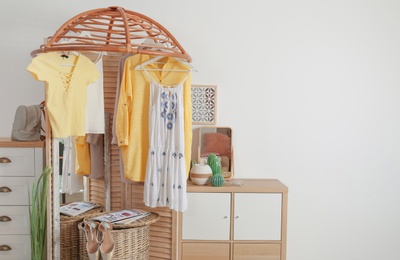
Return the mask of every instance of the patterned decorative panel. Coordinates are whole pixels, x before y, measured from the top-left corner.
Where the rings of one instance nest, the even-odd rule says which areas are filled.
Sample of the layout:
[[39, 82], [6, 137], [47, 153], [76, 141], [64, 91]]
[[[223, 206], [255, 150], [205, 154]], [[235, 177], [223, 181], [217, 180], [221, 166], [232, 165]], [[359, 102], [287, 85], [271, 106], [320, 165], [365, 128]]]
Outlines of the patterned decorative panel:
[[209, 124], [214, 126], [216, 123], [216, 104], [217, 90], [217, 86], [211, 85], [192, 85], [192, 117], [192, 124], [201, 125]]

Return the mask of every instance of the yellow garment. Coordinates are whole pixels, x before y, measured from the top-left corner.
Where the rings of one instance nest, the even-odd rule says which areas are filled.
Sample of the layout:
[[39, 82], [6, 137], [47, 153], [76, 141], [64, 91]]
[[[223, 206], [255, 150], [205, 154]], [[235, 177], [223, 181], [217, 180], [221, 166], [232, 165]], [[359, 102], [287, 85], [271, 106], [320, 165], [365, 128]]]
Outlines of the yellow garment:
[[51, 126], [53, 137], [61, 138], [71, 136], [81, 136], [85, 135], [86, 118], [86, 87], [91, 83], [95, 82], [99, 76], [96, 66], [90, 59], [82, 55], [77, 55], [70, 54], [68, 58], [64, 58], [58, 53], [51, 52], [42, 54], [34, 58], [26, 69], [33, 75], [35, 79], [46, 82], [46, 107], [47, 113]]
[[[152, 58], [150, 55], [137, 55], [127, 58], [125, 62], [123, 78], [121, 82], [120, 93], [116, 118], [116, 132], [118, 140], [118, 144], [121, 148], [124, 167], [124, 176], [129, 180], [141, 182], [145, 181], [147, 159], [149, 146], [149, 109], [150, 87], [150, 77], [142, 70], [135, 70], [136, 66]], [[192, 135], [192, 114], [191, 91], [191, 75], [186, 72], [167, 71], [170, 70], [190, 70], [187, 66], [171, 57], [159, 60], [158, 63], [153, 63], [146, 66], [149, 69], [161, 68], [164, 70], [148, 70], [148, 72], [154, 80], [163, 85], [170, 85], [179, 84], [184, 80], [184, 92], [183, 96], [184, 106], [184, 116], [185, 154], [187, 174], [190, 166]]]
[[91, 173], [91, 166], [90, 151], [90, 147], [89, 143], [86, 142], [86, 136], [79, 136], [75, 138], [76, 160], [76, 174], [83, 175], [90, 175]]

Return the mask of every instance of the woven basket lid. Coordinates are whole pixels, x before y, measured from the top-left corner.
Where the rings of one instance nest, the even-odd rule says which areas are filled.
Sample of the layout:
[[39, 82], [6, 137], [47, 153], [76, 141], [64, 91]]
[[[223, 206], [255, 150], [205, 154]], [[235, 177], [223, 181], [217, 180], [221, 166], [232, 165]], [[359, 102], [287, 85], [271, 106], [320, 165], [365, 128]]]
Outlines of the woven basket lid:
[[115, 52], [169, 56], [184, 59], [190, 62], [190, 57], [171, 33], [160, 24], [148, 17], [136, 12], [130, 11], [118, 6], [110, 6], [112, 7], [91, 10], [79, 14], [69, 20], [60, 27], [53, 36], [48, 38], [48, 41], [44, 44], [39, 49], [32, 51], [31, 55], [34, 56], [42, 52], [61, 51], [98, 51]]

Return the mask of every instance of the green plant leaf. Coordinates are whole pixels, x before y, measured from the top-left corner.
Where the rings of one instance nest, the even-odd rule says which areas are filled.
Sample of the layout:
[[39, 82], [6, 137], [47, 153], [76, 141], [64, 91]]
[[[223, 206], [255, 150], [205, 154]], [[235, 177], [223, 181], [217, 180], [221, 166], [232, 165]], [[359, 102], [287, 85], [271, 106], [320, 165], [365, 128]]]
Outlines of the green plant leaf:
[[52, 170], [50, 166], [46, 166], [38, 180], [32, 184], [32, 189], [30, 192], [28, 186], [29, 212], [30, 225], [31, 245], [31, 251], [32, 259], [36, 260], [40, 260], [44, 259], [45, 255], [46, 224], [47, 196], [47, 192], [50, 178]]

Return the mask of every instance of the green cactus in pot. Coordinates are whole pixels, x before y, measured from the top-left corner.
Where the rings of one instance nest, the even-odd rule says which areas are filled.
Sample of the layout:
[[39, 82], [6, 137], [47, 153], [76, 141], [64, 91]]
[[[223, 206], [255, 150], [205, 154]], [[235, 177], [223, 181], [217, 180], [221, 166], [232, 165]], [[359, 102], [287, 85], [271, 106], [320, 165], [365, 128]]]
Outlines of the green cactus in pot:
[[209, 165], [211, 167], [213, 175], [220, 174], [221, 174], [221, 164], [217, 157], [214, 161], [213, 159]]
[[217, 158], [216, 154], [212, 153], [210, 153], [207, 158], [207, 164], [209, 164], [213, 162], [213, 161], [217, 159]]
[[211, 178], [211, 184], [216, 187], [219, 187], [223, 185], [224, 183], [224, 177], [220, 174], [214, 174]]
[[207, 162], [212, 170], [213, 177], [212, 175], [211, 180], [211, 184], [216, 187], [218, 187], [222, 186], [224, 182], [224, 178], [221, 174], [221, 163], [219, 159], [216, 155], [212, 153], [208, 157]]

